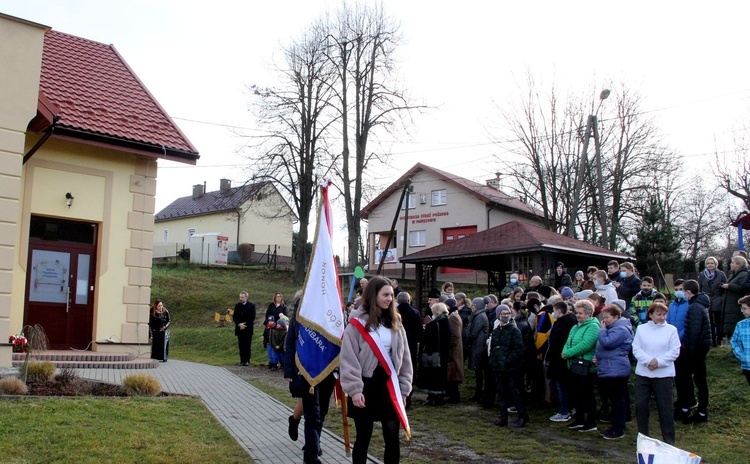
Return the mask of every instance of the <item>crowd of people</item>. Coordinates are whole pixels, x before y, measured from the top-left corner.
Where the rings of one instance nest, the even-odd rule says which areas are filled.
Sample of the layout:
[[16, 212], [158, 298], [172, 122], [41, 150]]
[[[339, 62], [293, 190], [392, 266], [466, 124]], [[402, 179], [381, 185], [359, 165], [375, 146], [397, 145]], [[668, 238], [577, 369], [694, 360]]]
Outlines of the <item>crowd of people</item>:
[[663, 442], [675, 444], [675, 421], [691, 424], [708, 422], [709, 384], [706, 372], [706, 358], [710, 347], [730, 343], [750, 384], [750, 320], [740, 320], [750, 316], [750, 282], [746, 255], [741, 251], [732, 256], [728, 275], [719, 269], [716, 257], [705, 259], [705, 268], [695, 280], [676, 279], [671, 299], [657, 290], [651, 276], [640, 276], [633, 263], [610, 261], [604, 270], [591, 266], [570, 276], [564, 264], [559, 262], [548, 283], [541, 276], [531, 276], [526, 287], [515, 272], [497, 297], [493, 294], [472, 298], [457, 290], [451, 281], [429, 291], [427, 313], [421, 314], [413, 307], [408, 293], [397, 294], [398, 310], [406, 330], [415, 370], [414, 386], [427, 394], [426, 406], [439, 406], [460, 401], [458, 385], [464, 378], [464, 368], [474, 371], [474, 394], [468, 400], [499, 410], [496, 426], [524, 427], [529, 422], [528, 407], [552, 407], [551, 422], [567, 423], [567, 428], [580, 432], [599, 431], [604, 439], [619, 439], [625, 436], [626, 426], [636, 416], [638, 432], [649, 435], [649, 400], [655, 397]]
[[[591, 266], [571, 276], [561, 261], [546, 284], [540, 275], [530, 277], [525, 287], [518, 273], [513, 273], [498, 297], [493, 294], [471, 298], [448, 282], [429, 291], [426, 312], [420, 314], [396, 280], [378, 276], [361, 280], [355, 300], [342, 305], [346, 323], [338, 373], [311, 389], [294, 365], [296, 311], [289, 312], [281, 294], [275, 294], [266, 312], [263, 341], [267, 349], [269, 369], [283, 368], [293, 396], [301, 398], [289, 421], [289, 435], [296, 441], [300, 419], [305, 416], [305, 462], [319, 462], [319, 437], [337, 375], [346, 394], [357, 433], [352, 462], [365, 462], [374, 422], [381, 422], [385, 446], [385, 463], [400, 461], [398, 406], [411, 407], [414, 388], [427, 394], [424, 406], [441, 406], [461, 401], [459, 387], [467, 369], [474, 371], [474, 393], [468, 400], [499, 411], [495, 426], [525, 427], [529, 422], [529, 407], [551, 408], [550, 422], [565, 423], [569, 430], [585, 433], [599, 431], [604, 439], [622, 439], [635, 411], [638, 431], [649, 436], [650, 399], [655, 398], [663, 442], [675, 444], [675, 421], [694, 424], [708, 422], [709, 390], [705, 359], [711, 347], [730, 343], [750, 386], [750, 294], [747, 256], [741, 250], [732, 257], [728, 275], [719, 269], [718, 259], [709, 257], [697, 279], [675, 280], [672, 298], [656, 290], [652, 276], [640, 276], [633, 263], [610, 261], [606, 270]], [[243, 291], [233, 312], [241, 365], [249, 364], [255, 308]], [[389, 397], [389, 388], [401, 394], [402, 404]], [[631, 377], [635, 399], [631, 402]]]

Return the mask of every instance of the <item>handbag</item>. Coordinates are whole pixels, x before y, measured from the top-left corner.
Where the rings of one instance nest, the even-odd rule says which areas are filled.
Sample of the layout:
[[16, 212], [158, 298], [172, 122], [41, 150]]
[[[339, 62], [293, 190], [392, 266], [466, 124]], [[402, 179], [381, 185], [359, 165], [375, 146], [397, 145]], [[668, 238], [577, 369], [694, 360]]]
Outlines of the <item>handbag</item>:
[[437, 368], [441, 367], [441, 363], [440, 356], [439, 352], [435, 352], [431, 353], [422, 353], [421, 358], [421, 363], [424, 368]]
[[588, 376], [592, 361], [580, 358], [575, 358], [571, 360], [570, 371], [573, 374], [581, 376]]

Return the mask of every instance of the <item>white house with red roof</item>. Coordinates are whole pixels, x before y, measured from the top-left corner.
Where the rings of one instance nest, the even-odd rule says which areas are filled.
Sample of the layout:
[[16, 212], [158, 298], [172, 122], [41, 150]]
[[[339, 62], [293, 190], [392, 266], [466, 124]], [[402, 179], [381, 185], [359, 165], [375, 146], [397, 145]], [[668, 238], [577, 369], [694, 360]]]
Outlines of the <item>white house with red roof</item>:
[[[386, 263], [383, 269], [384, 273], [393, 275], [402, 269], [397, 259], [404, 254], [404, 237], [406, 237], [406, 255], [459, 239], [514, 220], [540, 225], [543, 221], [543, 213], [523, 202], [504, 193], [498, 189], [497, 179], [491, 179], [484, 185], [421, 163], [417, 163], [361, 210], [362, 217], [368, 221], [368, 247], [370, 259], [369, 267], [372, 271], [377, 268], [380, 256], [386, 255]], [[408, 194], [408, 199], [399, 206], [402, 190], [407, 181], [411, 182], [412, 189]], [[394, 236], [389, 244], [388, 237], [397, 210], [398, 214]], [[442, 274], [461, 273], [459, 269], [443, 268]]]
[[[151, 299], [151, 270], [157, 166], [158, 158], [192, 164], [199, 158], [197, 151], [113, 46], [58, 32], [42, 25], [0, 14], [0, 199], [0, 342], [28, 325], [40, 324], [46, 331], [52, 349], [99, 349], [100, 343], [107, 343], [107, 350], [132, 351], [134, 346], [148, 344], [148, 312]], [[0, 367], [11, 365], [11, 347], [5, 344], [0, 345]]]

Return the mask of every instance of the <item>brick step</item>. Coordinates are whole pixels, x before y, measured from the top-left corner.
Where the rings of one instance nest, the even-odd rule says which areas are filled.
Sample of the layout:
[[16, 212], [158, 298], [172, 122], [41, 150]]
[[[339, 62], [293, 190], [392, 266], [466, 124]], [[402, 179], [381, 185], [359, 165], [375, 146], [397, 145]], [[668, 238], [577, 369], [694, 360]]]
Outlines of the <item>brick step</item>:
[[[147, 358], [137, 358], [135, 354], [131, 353], [100, 352], [84, 351], [61, 350], [51, 350], [33, 354], [31, 359], [39, 361], [50, 361], [58, 368], [94, 369], [98, 368], [107, 369], [145, 369], [156, 368], [158, 365], [158, 361]], [[25, 353], [13, 353], [13, 366], [18, 367], [22, 365], [25, 359]]]
[[[96, 361], [74, 360], [59, 361], [57, 360], [49, 360], [59, 369], [67, 368], [80, 369], [152, 369], [158, 367], [159, 361], [150, 359], [136, 359], [138, 360], [120, 361]], [[13, 367], [22, 367], [23, 361], [13, 361]]]

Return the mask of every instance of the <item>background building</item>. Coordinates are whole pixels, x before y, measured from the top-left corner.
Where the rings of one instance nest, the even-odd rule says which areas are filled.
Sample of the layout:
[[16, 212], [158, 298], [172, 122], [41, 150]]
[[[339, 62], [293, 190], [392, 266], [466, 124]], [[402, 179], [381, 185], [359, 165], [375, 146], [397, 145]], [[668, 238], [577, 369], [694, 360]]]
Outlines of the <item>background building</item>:
[[220, 179], [220, 190], [205, 192], [205, 185], [194, 185], [192, 195], [179, 198], [174, 201], [155, 216], [154, 258], [175, 256], [182, 247], [190, 248], [191, 238], [194, 234], [216, 233], [229, 239], [229, 250], [234, 252], [239, 244], [246, 243], [253, 245], [257, 256], [274, 254], [284, 261], [288, 261], [292, 255], [292, 226], [296, 218], [293, 212], [272, 182], [262, 182], [233, 187], [228, 179]]

